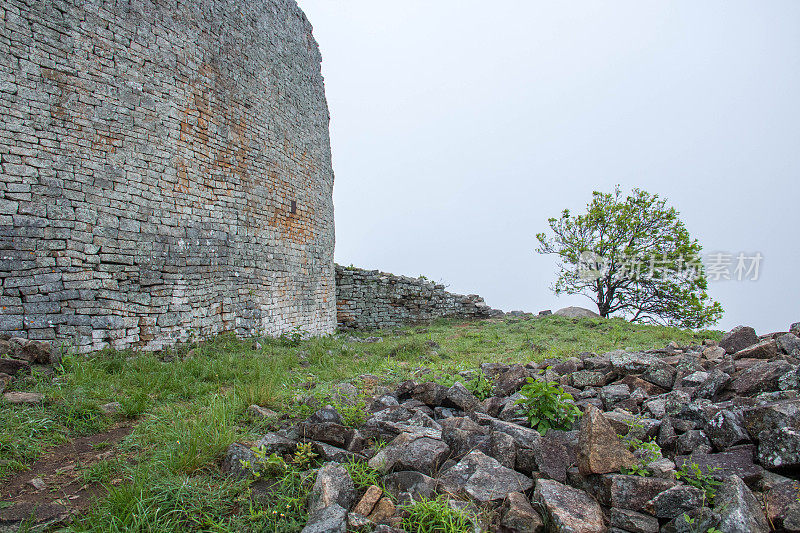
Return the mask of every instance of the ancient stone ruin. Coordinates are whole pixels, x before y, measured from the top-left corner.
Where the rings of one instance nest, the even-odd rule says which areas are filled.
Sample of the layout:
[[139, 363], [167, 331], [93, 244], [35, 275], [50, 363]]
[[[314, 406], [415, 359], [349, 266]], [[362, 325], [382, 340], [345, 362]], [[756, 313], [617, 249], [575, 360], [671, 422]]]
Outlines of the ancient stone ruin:
[[436, 318], [486, 318], [502, 315], [502, 311], [491, 309], [479, 295], [463, 295], [451, 293], [445, 290], [445, 286], [423, 278], [413, 278], [385, 273], [377, 270], [366, 270], [336, 265], [336, 284], [337, 322], [340, 329], [376, 329], [396, 327], [405, 324], [429, 321]]
[[0, 295], [0, 334], [69, 343], [87, 351], [107, 346], [156, 349], [179, 340], [231, 330], [241, 334], [275, 334], [297, 327], [312, 333], [330, 332], [335, 328], [333, 178], [320, 54], [309, 22], [293, 0], [237, 0], [191, 1], [13, 0], [0, 4]]

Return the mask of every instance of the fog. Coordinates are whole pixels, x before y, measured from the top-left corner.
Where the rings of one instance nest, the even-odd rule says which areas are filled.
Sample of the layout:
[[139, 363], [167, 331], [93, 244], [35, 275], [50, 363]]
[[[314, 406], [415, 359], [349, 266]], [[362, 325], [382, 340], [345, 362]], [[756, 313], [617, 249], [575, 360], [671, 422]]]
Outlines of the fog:
[[581, 210], [591, 200], [591, 191], [638, 187], [667, 197], [706, 252], [763, 254], [758, 280], [712, 281], [709, 292], [726, 308], [719, 329], [747, 323], [761, 333], [783, 330], [799, 319], [800, 286], [794, 271], [800, 260], [798, 199], [800, 164], [800, 1], [619, 2], [452, 1], [298, 0], [311, 22], [323, 56], [335, 175], [336, 259], [338, 263], [442, 280], [455, 292], [481, 294], [493, 308], [535, 311], [592, 303], [584, 296], [555, 297], [549, 288], [556, 276], [555, 257], [536, 255], [536, 235], [563, 209]]

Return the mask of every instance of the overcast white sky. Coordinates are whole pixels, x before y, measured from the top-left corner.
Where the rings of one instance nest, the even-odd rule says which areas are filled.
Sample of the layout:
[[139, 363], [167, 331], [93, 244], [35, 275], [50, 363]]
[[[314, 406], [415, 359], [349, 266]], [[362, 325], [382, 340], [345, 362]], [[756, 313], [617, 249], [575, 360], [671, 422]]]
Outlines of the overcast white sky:
[[335, 175], [336, 259], [338, 263], [445, 281], [454, 292], [481, 294], [493, 308], [535, 311], [573, 305], [593, 306], [582, 296], [556, 298], [549, 289], [555, 275], [555, 258], [537, 255], [535, 234], [564, 208], [583, 209], [593, 190], [611, 191], [617, 182], [627, 189], [637, 186], [669, 198], [706, 251], [763, 253], [760, 280], [711, 283], [711, 293], [727, 310], [719, 328], [749, 323], [760, 333], [787, 329], [790, 322], [800, 321], [800, 210], [800, 1], [573, 1], [569, 2], [438, 0], [298, 0], [310, 20], [321, 49], [331, 123], [331, 135]]

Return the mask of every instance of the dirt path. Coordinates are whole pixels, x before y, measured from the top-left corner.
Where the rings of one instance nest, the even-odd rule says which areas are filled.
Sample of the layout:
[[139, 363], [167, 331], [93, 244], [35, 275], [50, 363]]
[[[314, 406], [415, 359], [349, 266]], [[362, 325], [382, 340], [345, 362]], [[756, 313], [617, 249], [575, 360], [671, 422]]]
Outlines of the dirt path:
[[[92, 501], [104, 492], [104, 487], [97, 482], [85, 483], [82, 473], [93, 464], [117, 456], [117, 444], [133, 430], [133, 425], [119, 425], [107, 431], [84, 437], [76, 438], [49, 451], [32, 465], [29, 470], [23, 471], [0, 483], [0, 529], [30, 520], [31, 525], [44, 525], [63, 521], [72, 516], [84, 513]], [[45, 486], [36, 487], [40, 480]]]

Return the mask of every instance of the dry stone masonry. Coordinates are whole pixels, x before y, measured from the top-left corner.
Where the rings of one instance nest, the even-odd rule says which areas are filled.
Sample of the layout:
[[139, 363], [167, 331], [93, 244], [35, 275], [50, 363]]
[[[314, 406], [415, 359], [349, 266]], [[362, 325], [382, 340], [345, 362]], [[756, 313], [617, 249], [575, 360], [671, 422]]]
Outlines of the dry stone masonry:
[[395, 327], [404, 324], [422, 322], [441, 317], [470, 318], [485, 318], [503, 314], [490, 308], [480, 296], [454, 294], [446, 291], [444, 285], [434, 283], [423, 278], [413, 278], [385, 273], [375, 270], [366, 270], [336, 265], [336, 284], [337, 322], [341, 329], [377, 329]]
[[194, 335], [205, 336], [232, 329], [240, 334], [276, 334], [296, 326], [313, 333], [331, 332], [335, 326], [333, 182], [328, 131], [329, 118], [320, 67], [321, 59], [309, 22], [293, 0], [172, 0], [5, 0], [0, 9], [0, 334], [44, 340], [67, 341], [86, 351], [108, 346], [153, 349]]

